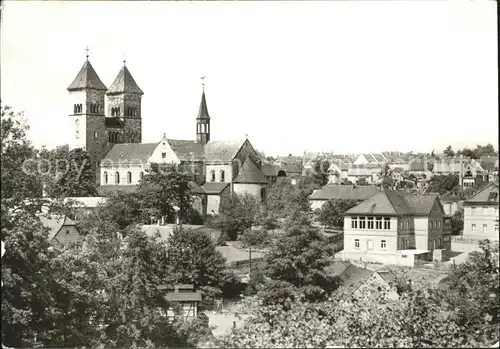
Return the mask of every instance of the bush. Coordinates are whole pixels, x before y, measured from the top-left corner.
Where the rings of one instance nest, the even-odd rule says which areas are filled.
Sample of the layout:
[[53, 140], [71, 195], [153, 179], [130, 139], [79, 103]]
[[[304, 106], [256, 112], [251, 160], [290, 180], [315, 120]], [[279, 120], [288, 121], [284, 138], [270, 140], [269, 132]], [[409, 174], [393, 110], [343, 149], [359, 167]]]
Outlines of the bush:
[[204, 220], [202, 216], [196, 209], [192, 208], [190, 208], [186, 213], [186, 214], [183, 219], [183, 223], [185, 224], [198, 225], [202, 225], [204, 224]]
[[261, 246], [267, 244], [269, 240], [269, 235], [266, 229], [258, 229], [254, 230], [250, 229], [246, 229], [241, 236], [241, 240], [245, 246]]
[[218, 215], [213, 215], [215, 216], [210, 215], [206, 215], [205, 218], [205, 226], [210, 227], [208, 228], [218, 229], [220, 230], [222, 226], [222, 218]]

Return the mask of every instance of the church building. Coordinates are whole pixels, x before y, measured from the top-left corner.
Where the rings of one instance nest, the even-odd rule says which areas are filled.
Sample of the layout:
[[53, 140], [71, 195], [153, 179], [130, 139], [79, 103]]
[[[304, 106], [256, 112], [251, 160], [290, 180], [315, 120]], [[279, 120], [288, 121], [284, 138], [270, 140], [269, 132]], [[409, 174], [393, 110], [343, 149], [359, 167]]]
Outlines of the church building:
[[99, 183], [98, 194], [103, 195], [120, 190], [127, 191], [134, 191], [152, 164], [163, 165], [174, 163], [191, 177], [191, 192], [196, 198], [195, 207], [203, 214], [218, 214], [221, 197], [227, 195], [249, 193], [264, 201], [268, 180], [261, 170], [263, 162], [248, 139], [237, 141], [217, 141], [211, 140], [210, 116], [208, 112], [204, 86], [198, 113], [193, 123], [196, 128], [194, 140], [179, 140], [167, 138], [165, 134], [157, 143], [142, 143], [142, 123], [141, 100], [143, 93], [127, 68], [125, 62], [114, 81], [108, 89], [100, 79], [87, 57], [85, 63], [68, 89], [73, 107], [73, 112], [70, 116], [74, 119], [75, 133], [73, 147], [86, 149], [96, 169]]

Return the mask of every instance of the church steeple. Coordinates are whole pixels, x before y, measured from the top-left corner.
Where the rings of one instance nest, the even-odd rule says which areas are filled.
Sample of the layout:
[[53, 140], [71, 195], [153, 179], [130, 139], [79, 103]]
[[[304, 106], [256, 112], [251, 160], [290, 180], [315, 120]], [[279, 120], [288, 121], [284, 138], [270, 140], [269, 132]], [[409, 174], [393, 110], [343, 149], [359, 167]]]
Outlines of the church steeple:
[[[210, 118], [207, 107], [204, 86], [204, 81], [202, 85], [203, 90], [198, 115], [196, 119], [196, 130], [197, 142], [202, 144], [206, 144], [210, 139]], [[203, 81], [205, 77], [202, 77], [202, 81]]]
[[107, 88], [102, 82], [94, 69], [88, 59], [88, 54], [87, 59], [84, 63], [83, 67], [81, 69], [74, 80], [67, 89], [70, 92], [79, 90], [88, 89], [103, 91], [107, 91]]
[[[143, 92], [135, 81], [127, 67], [124, 59], [123, 65], [115, 79], [106, 93], [107, 97], [107, 116], [121, 119], [123, 126], [123, 132], [121, 141], [125, 143], [141, 143], [142, 137], [142, 124], [141, 101]], [[110, 141], [113, 141], [113, 137], [110, 135]]]

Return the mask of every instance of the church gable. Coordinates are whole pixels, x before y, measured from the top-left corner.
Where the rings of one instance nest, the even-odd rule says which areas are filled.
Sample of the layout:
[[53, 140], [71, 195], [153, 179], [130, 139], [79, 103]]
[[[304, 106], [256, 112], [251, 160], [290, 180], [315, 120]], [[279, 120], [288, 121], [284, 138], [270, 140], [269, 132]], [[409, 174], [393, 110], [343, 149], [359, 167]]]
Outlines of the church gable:
[[244, 141], [244, 142], [239, 149], [234, 157], [234, 159], [239, 161], [241, 165], [243, 163], [247, 157], [250, 157], [257, 167], [260, 168], [261, 164], [261, 160], [258, 154], [251, 144], [248, 139]]
[[149, 163], [169, 163], [180, 164], [180, 160], [179, 158], [170, 145], [168, 140], [164, 137], [159, 143], [155, 150], [153, 152], [149, 159]]
[[442, 216], [446, 215], [442, 206], [438, 198], [437, 200], [437, 197], [432, 208], [430, 214], [431, 217]]

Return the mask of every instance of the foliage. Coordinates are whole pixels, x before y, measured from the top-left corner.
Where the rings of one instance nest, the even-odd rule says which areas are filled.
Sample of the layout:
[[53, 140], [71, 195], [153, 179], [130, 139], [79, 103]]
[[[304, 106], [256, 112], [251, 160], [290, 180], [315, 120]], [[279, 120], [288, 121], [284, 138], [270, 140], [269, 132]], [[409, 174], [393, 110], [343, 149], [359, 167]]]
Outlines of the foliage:
[[267, 209], [269, 214], [274, 217], [281, 218], [286, 217], [287, 213], [287, 208], [289, 199], [294, 195], [295, 189], [291, 182], [289, 178], [285, 177], [278, 177], [275, 183], [274, 183], [269, 186], [267, 198]]
[[145, 174], [138, 189], [141, 200], [141, 207], [146, 216], [158, 218], [165, 216], [169, 222], [174, 222], [177, 216], [173, 206], [177, 206], [180, 210], [179, 214], [181, 219], [186, 215], [191, 207], [192, 199], [189, 184], [189, 176], [181, 172], [178, 166], [171, 164], [164, 167], [153, 165], [149, 171]]
[[314, 163], [313, 171], [311, 174], [314, 181], [316, 188], [320, 188], [324, 186], [328, 183], [329, 176], [328, 171], [331, 165], [329, 161], [325, 160], [326, 161], [318, 160]]
[[369, 184], [366, 177], [359, 177], [356, 181], [356, 185], [362, 186], [366, 186], [369, 185]]
[[199, 211], [191, 207], [192, 208], [188, 208], [182, 220], [183, 224], [199, 225], [203, 225], [204, 224], [204, 220], [202, 216], [199, 212]]
[[322, 224], [329, 227], [344, 227], [344, 218], [343, 214], [348, 210], [356, 205], [358, 201], [352, 200], [329, 200], [323, 204], [320, 210], [319, 209], [318, 221]]
[[266, 229], [246, 229], [241, 236], [241, 240], [245, 246], [260, 247], [267, 245], [269, 242], [269, 235]]
[[[297, 288], [306, 293], [306, 296], [311, 296], [315, 299], [319, 299], [323, 298], [329, 294], [337, 287], [336, 279], [325, 273], [324, 269], [330, 262], [329, 257], [331, 253], [317, 229], [300, 226], [290, 229], [286, 235], [276, 241], [265, 256], [264, 261], [263, 273], [267, 277], [275, 281], [280, 288]], [[270, 287], [266, 287], [266, 292], [270, 294], [277, 292]]]
[[231, 196], [226, 196], [222, 198], [220, 205], [221, 227], [222, 232], [226, 234], [229, 239], [233, 241], [237, 239], [238, 235], [242, 234], [245, 230], [250, 228], [254, 225], [260, 224], [263, 218], [260, 202], [258, 201], [256, 197], [246, 193], [243, 195], [234, 194]]
[[463, 230], [464, 226], [463, 209], [462, 209], [454, 213], [451, 219], [451, 234], [454, 235], [460, 235]]
[[429, 182], [429, 187], [428, 192], [438, 193], [442, 195], [448, 192], [458, 192], [460, 189], [459, 183], [459, 179], [458, 175], [438, 175], [432, 177]]
[[455, 155], [455, 153], [452, 148], [451, 145], [448, 145], [444, 151], [443, 150], [443, 154], [447, 157], [454, 157]]
[[68, 145], [64, 145], [52, 150], [48, 150], [44, 148], [40, 151], [40, 169], [43, 179], [47, 196], [51, 198], [64, 197], [80, 197], [93, 196], [97, 194], [96, 171], [92, 164], [89, 156], [87, 152], [81, 148], [75, 149], [70, 149]]
[[221, 295], [225, 282], [232, 276], [225, 271], [225, 259], [216, 249], [208, 234], [200, 233], [190, 229], [180, 229], [176, 228], [169, 239], [168, 246], [168, 255], [165, 261], [164, 267], [167, 271], [169, 275], [169, 282], [175, 284], [193, 284], [195, 288], [200, 290], [204, 298], [211, 299]]
[[498, 150], [497, 152], [492, 144], [488, 144], [484, 146], [480, 145], [477, 145], [475, 149], [465, 148], [456, 152], [457, 157], [458, 156], [463, 156], [467, 158], [478, 159], [482, 156], [498, 156]]
[[299, 348], [304, 347], [484, 347], [497, 340], [499, 335], [498, 323], [494, 315], [498, 313], [499, 298], [498, 279], [498, 249], [487, 243], [482, 243], [483, 253], [473, 253], [466, 263], [449, 272], [450, 281], [438, 287], [424, 282], [412, 283], [404, 282], [405, 274], [401, 273], [398, 283], [402, 285], [399, 289], [399, 299], [391, 300], [384, 291], [379, 291], [375, 285], [366, 287], [362, 295], [338, 302], [337, 298], [318, 303], [311, 303], [289, 298], [285, 307], [277, 304], [264, 305], [263, 300], [242, 329], [236, 329], [213, 346], [240, 348], [287, 347]]

